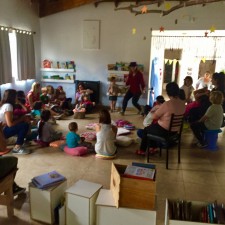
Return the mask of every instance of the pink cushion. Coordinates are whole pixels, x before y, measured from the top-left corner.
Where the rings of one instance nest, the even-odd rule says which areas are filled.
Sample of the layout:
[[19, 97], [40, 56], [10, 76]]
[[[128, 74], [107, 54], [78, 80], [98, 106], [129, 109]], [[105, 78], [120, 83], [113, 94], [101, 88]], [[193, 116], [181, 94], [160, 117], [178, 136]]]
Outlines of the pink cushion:
[[84, 155], [88, 153], [87, 147], [81, 146], [73, 148], [70, 148], [67, 146], [64, 147], [64, 152], [70, 155], [75, 156], [80, 156]]

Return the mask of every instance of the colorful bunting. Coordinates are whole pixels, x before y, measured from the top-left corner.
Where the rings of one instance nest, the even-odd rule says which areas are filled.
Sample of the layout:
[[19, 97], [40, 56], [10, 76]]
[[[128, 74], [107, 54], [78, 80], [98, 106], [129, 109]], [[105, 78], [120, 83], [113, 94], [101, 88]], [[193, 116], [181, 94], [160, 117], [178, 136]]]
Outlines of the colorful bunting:
[[167, 2], [165, 2], [164, 6], [166, 10], [170, 10], [171, 8], [171, 4]]
[[210, 33], [211, 33], [215, 32], [216, 28], [212, 25], [210, 29]]
[[164, 27], [162, 26], [159, 28], [160, 32], [164, 32]]
[[134, 28], [133, 27], [132, 32], [133, 35], [136, 34], [136, 28]]

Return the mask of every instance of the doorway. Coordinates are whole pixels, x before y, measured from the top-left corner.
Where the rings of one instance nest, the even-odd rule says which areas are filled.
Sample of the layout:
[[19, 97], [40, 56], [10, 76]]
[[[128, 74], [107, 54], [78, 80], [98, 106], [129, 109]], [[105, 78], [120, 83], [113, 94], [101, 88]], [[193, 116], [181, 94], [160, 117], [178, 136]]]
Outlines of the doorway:
[[[165, 91], [166, 84], [173, 81], [178, 82], [179, 78], [179, 60], [181, 59], [182, 53], [182, 49], [165, 49], [164, 54], [164, 67], [162, 88], [163, 92]], [[164, 92], [163, 94], [164, 96]]]

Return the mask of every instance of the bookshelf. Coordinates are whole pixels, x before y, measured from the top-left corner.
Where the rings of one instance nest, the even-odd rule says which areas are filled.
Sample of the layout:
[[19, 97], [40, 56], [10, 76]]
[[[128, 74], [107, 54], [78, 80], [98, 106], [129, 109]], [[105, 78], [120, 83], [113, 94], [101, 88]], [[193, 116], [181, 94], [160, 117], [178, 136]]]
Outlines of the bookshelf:
[[[215, 224], [213, 225], [219, 224], [223, 224], [225, 223], [224, 218], [224, 208], [223, 210], [223, 214], [222, 216], [222, 211], [220, 211], [221, 204], [217, 204], [217, 207], [214, 207], [216, 209], [214, 213], [213, 211], [213, 206], [211, 210], [210, 208], [208, 207], [214, 203], [195, 201], [178, 200], [172, 199], [167, 199], [166, 201], [165, 214], [165, 225], [200, 225]], [[186, 216], [189, 219], [185, 219]], [[203, 221], [207, 219], [207, 222]], [[216, 222], [220, 220], [220, 223]], [[185, 205], [187, 203], [187, 208]], [[189, 204], [190, 207], [188, 207]]]

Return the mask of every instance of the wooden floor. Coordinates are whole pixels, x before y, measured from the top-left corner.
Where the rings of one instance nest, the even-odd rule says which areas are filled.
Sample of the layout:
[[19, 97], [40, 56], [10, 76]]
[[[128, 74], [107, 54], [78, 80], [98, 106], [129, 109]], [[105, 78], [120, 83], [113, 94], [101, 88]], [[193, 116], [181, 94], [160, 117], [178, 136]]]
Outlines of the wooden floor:
[[[219, 151], [211, 151], [203, 149], [199, 149], [192, 144], [193, 137], [192, 133], [189, 129], [185, 129], [182, 136], [181, 159], [181, 164], [177, 165], [177, 152], [175, 148], [170, 151], [169, 166], [169, 171], [165, 167], [165, 151], [161, 158], [157, 155], [152, 156], [149, 162], [156, 164], [157, 170], [157, 225], [164, 225], [165, 203], [166, 198], [173, 199], [182, 199], [202, 201], [216, 201], [225, 203], [225, 149], [224, 132], [219, 135], [218, 143]], [[142, 162], [146, 162], [146, 157], [135, 155], [135, 150], [139, 148], [139, 144], [135, 143], [128, 147], [119, 147], [117, 158], [110, 160], [106, 160], [96, 159], [93, 153], [82, 157], [74, 157], [67, 155], [59, 149], [50, 147], [44, 148], [38, 148], [34, 145], [28, 148], [33, 152], [29, 155], [19, 156], [19, 169], [16, 177], [16, 181], [19, 185], [27, 188], [29, 183], [33, 177], [53, 170], [56, 170], [68, 178], [68, 187], [80, 179], [82, 179], [102, 184], [104, 188], [109, 189], [111, 164], [113, 162], [126, 165], [134, 161]], [[31, 220], [30, 216], [29, 201], [29, 194], [27, 193], [16, 198], [14, 202], [15, 208], [15, 217], [9, 220], [6, 215], [6, 208], [0, 205], [0, 225], [28, 225], [43, 224], [39, 222]], [[87, 131], [84, 126], [93, 122], [98, 122], [98, 114], [88, 114], [86, 119], [78, 120], [74, 120], [72, 117], [57, 121], [56, 129], [66, 134], [68, 130], [67, 127], [69, 122], [73, 120], [78, 122], [79, 128], [79, 132]], [[127, 111], [123, 118], [131, 122], [138, 128], [142, 128], [143, 117], [137, 114], [133, 111]], [[117, 113], [112, 113], [112, 120], [120, 119], [122, 117]], [[129, 136], [136, 140], [136, 131], [133, 131]]]

